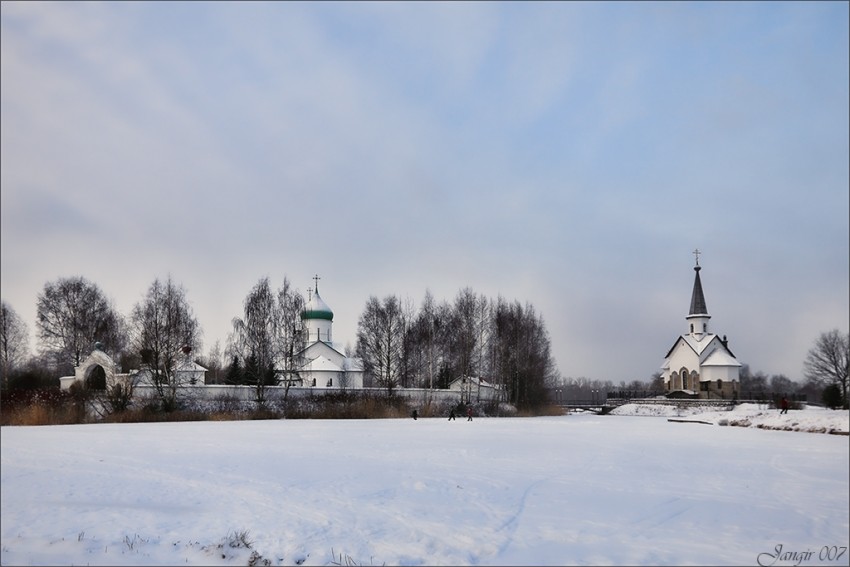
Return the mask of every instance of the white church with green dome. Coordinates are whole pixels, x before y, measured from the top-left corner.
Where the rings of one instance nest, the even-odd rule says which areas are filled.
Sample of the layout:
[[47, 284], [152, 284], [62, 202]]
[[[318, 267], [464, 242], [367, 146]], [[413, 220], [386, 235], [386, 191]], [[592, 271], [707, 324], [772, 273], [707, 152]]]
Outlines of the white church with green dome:
[[300, 358], [303, 362], [298, 372], [302, 386], [326, 389], [363, 389], [364, 378], [363, 365], [360, 359], [345, 356], [342, 345], [333, 341], [332, 327], [333, 323], [333, 312], [318, 292], [318, 276], [315, 277], [316, 284], [301, 315], [307, 345], [300, 354]]

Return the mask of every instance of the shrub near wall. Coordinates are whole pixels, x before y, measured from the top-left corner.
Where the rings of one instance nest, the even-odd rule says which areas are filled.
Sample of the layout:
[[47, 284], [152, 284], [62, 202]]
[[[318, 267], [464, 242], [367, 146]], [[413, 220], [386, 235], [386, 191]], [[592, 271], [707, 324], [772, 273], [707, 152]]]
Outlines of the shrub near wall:
[[292, 399], [288, 401], [284, 412], [286, 417], [292, 419], [306, 418], [319, 419], [368, 419], [399, 418], [408, 417], [411, 411], [406, 401], [398, 397], [389, 397], [385, 395], [372, 392], [337, 391], [323, 393], [315, 396]]
[[[88, 400], [84, 391], [50, 389], [46, 390], [19, 390], [2, 397], [2, 425], [55, 425], [81, 423], [97, 421], [115, 423], [181, 421], [222, 421], [260, 419], [369, 419], [409, 418], [415, 408], [420, 418], [447, 418], [453, 407], [458, 418], [465, 417], [468, 405], [447, 397], [426, 398], [395, 395], [388, 397], [384, 391], [328, 391], [307, 396], [289, 397], [285, 402], [282, 396], [271, 395], [262, 407], [258, 407], [256, 401], [243, 398], [224, 392], [211, 399], [191, 397], [181, 400], [177, 411], [163, 412], [153, 400], [145, 397], [136, 398], [126, 410], [111, 412], [102, 411], [86, 412], [96, 400]], [[529, 412], [518, 413], [515, 407], [503, 402], [483, 401], [470, 404], [476, 417], [532, 416]], [[534, 415], [553, 415], [545, 412]]]
[[0, 425], [56, 425], [85, 423], [85, 401], [79, 392], [54, 389], [35, 389], [33, 390], [15, 390], [5, 393], [0, 401]]

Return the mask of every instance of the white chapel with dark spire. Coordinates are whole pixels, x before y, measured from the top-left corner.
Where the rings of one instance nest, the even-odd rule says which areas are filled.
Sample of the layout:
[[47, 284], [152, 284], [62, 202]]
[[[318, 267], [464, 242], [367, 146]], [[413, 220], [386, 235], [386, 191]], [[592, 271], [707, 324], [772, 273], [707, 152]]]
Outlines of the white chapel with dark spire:
[[708, 312], [700, 275], [699, 250], [695, 250], [696, 264], [694, 268], [695, 274], [689, 312], [686, 318], [687, 324], [687, 332], [678, 338], [668, 352], [662, 366], [662, 377], [668, 394], [679, 391], [683, 395], [708, 399], [733, 399], [737, 397], [739, 389], [739, 370], [741, 366], [730, 349], [725, 334], [722, 339], [710, 331], [709, 324], [711, 317]]

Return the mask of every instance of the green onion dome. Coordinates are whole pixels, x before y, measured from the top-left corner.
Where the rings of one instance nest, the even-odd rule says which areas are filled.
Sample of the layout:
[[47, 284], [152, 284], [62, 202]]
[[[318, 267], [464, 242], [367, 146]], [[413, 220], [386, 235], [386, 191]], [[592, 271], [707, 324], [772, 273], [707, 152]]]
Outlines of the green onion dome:
[[318, 291], [315, 291], [301, 314], [301, 320], [316, 319], [324, 319], [329, 321], [333, 321], [333, 313], [329, 306], [323, 301], [319, 295]]

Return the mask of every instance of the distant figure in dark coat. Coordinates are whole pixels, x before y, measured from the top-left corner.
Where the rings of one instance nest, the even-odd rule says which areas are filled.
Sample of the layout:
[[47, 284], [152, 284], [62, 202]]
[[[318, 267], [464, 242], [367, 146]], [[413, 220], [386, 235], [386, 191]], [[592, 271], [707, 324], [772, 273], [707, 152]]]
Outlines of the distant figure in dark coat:
[[470, 407], [468, 407], [467, 411], [468, 421], [472, 421], [472, 408]]
[[456, 420], [456, 417], [455, 412], [453, 407], [450, 412], [450, 414], [448, 420]]
[[417, 420], [418, 416], [418, 412], [415, 408], [412, 413], [412, 416], [414, 420]]
[[787, 414], [789, 407], [789, 403], [786, 397], [784, 396], [783, 396], [780, 402], [781, 412], [780, 410], [780, 415], [783, 414]]

